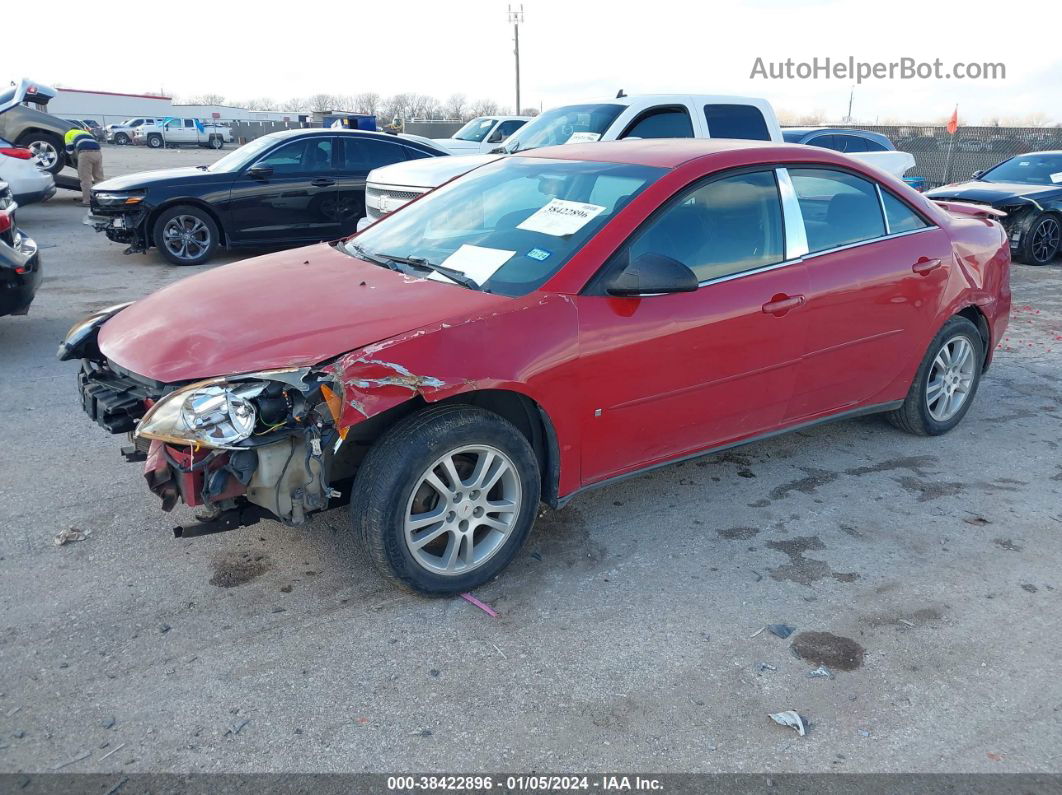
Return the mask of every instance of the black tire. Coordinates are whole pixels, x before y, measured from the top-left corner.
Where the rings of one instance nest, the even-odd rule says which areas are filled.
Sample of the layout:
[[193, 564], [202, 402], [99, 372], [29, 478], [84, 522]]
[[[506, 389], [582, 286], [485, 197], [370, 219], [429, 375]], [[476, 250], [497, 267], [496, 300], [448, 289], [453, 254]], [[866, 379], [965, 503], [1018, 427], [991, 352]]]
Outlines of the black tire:
[[1047, 265], [1057, 256], [1062, 245], [1062, 221], [1058, 216], [1051, 213], [1042, 213], [1033, 221], [1024, 237], [1020, 247], [1019, 256], [1020, 260], [1027, 264], [1037, 266]]
[[216, 150], [222, 150], [224, 147], [224, 140], [219, 136], [213, 136], [209, 139], [208, 144], [209, 148]]
[[43, 131], [30, 131], [17, 138], [16, 145], [30, 148], [39, 153], [38, 166], [56, 176], [68, 163], [63, 139], [59, 135]]
[[163, 145], [163, 139], [162, 135], [156, 133], [154, 134], [149, 134], [146, 139], [146, 145], [150, 148], [161, 148]]
[[[431, 596], [451, 595], [471, 590], [489, 581], [509, 564], [523, 544], [535, 520], [540, 500], [540, 472], [536, 457], [528, 441], [512, 423], [494, 413], [468, 405], [450, 404], [425, 409], [400, 421], [376, 442], [362, 463], [354, 482], [351, 498], [351, 512], [354, 531], [374, 564], [385, 578], [397, 586]], [[511, 461], [520, 486], [521, 501], [508, 535], [483, 563], [467, 572], [448, 575], [434, 572], [415, 559], [405, 540], [405, 524], [407, 509], [422, 478], [434, 461], [466, 445], [486, 445], [504, 453]]]
[[129, 145], [131, 141], [130, 137], [125, 132], [119, 132], [114, 135], [114, 144], [121, 146]]
[[[965, 317], [955, 316], [948, 320], [935, 337], [923, 359], [903, 405], [896, 410], [888, 413], [886, 417], [897, 428], [916, 435], [933, 436], [944, 434], [959, 424], [975, 398], [979, 384], [985, 356], [983, 340], [976, 326]], [[972, 384], [966, 394], [965, 400], [954, 415], [942, 421], [932, 416], [927, 393], [927, 383], [934, 368], [934, 362], [943, 347], [958, 337], [965, 337], [971, 346], [973, 363]]]
[[[152, 240], [162, 256], [172, 264], [182, 266], [193, 266], [203, 264], [211, 258], [220, 243], [220, 232], [213, 218], [206, 211], [192, 205], [179, 205], [163, 211], [156, 220], [152, 229]], [[206, 238], [199, 238], [199, 227], [193, 222], [184, 225], [196, 229], [196, 240], [202, 240], [203, 244], [184, 246], [189, 255], [183, 257], [167, 244], [166, 234], [169, 224], [183, 217], [194, 219], [205, 228]]]

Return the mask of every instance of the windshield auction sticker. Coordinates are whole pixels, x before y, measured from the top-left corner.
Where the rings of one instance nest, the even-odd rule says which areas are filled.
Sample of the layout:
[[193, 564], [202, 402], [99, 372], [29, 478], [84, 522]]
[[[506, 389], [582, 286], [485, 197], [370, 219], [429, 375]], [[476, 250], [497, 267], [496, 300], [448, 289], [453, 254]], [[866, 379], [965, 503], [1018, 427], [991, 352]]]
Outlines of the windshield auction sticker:
[[578, 231], [606, 208], [602, 206], [586, 203], [568, 201], [554, 198], [548, 203], [518, 225], [518, 229], [560, 237], [573, 234]]
[[601, 137], [601, 133], [587, 132], [575, 132], [569, 137], [565, 143], [573, 144], [578, 143], [594, 142], [599, 140]]
[[514, 255], [515, 251], [476, 246], [467, 244], [463, 244], [452, 254], [444, 260], [443, 265], [449, 268], [460, 271], [480, 285], [484, 284], [492, 275]]
[[1062, 183], [1062, 172], [1058, 172], [1050, 174], [1050, 178], [1053, 183], [1057, 184]]

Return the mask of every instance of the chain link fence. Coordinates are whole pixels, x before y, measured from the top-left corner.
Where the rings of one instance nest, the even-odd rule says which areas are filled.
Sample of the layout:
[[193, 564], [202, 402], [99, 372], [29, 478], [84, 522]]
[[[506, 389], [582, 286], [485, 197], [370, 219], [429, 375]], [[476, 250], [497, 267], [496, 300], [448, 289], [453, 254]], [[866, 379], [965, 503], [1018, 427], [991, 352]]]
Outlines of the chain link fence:
[[839, 128], [864, 129], [887, 135], [899, 151], [908, 152], [915, 156], [916, 164], [905, 176], [924, 178], [928, 189], [968, 178], [975, 172], [985, 170], [1016, 155], [1035, 151], [1062, 150], [1062, 128], [960, 127], [953, 136], [942, 126], [899, 125], [895, 126], [838, 125]]

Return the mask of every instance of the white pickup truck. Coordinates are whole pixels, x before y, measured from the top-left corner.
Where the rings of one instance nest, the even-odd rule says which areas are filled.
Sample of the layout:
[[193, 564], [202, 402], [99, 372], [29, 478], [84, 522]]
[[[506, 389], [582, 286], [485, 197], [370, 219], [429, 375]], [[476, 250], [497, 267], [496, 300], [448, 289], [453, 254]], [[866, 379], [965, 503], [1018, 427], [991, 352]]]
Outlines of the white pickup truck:
[[205, 124], [198, 119], [188, 118], [174, 118], [170, 117], [153, 124], [152, 119], [133, 129], [132, 136], [133, 143], [155, 148], [195, 145], [215, 149], [222, 149], [226, 143], [231, 143], [234, 139], [230, 127], [209, 123]]
[[[616, 98], [554, 108], [533, 119], [515, 132], [505, 143], [488, 154], [436, 158], [398, 163], [376, 169], [369, 173], [366, 186], [366, 217], [359, 222], [358, 231], [421, 195], [457, 176], [506, 155], [540, 147], [631, 138], [732, 138], [784, 142], [782, 131], [770, 103], [762, 98], [713, 95], [652, 95], [622, 96]], [[912, 154], [895, 151], [880, 151], [849, 155], [899, 177], [916, 164]]]
[[428, 139], [435, 145], [455, 155], [465, 155], [487, 153], [503, 144], [508, 138], [532, 119], [526, 116], [485, 116], [472, 119], [458, 130], [449, 138]]

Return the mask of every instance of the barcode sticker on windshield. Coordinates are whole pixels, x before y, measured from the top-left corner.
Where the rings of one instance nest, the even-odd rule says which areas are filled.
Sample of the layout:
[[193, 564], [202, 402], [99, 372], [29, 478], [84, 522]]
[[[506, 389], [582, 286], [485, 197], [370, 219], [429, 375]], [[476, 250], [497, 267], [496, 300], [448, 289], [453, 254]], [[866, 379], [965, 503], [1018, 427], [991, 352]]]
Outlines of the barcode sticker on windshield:
[[596, 142], [601, 138], [601, 134], [592, 132], [575, 132], [567, 139], [566, 143], [576, 144], [577, 143]]
[[1062, 182], [1062, 172], [1058, 172], [1056, 173], [1052, 173], [1050, 176], [1051, 182], [1057, 184]]
[[514, 255], [515, 251], [497, 249], [463, 244], [452, 254], [444, 260], [442, 264], [449, 268], [460, 271], [480, 285], [484, 284], [492, 275]]
[[518, 225], [518, 229], [560, 237], [574, 234], [607, 208], [601, 206], [587, 203], [567, 201], [555, 198]]

